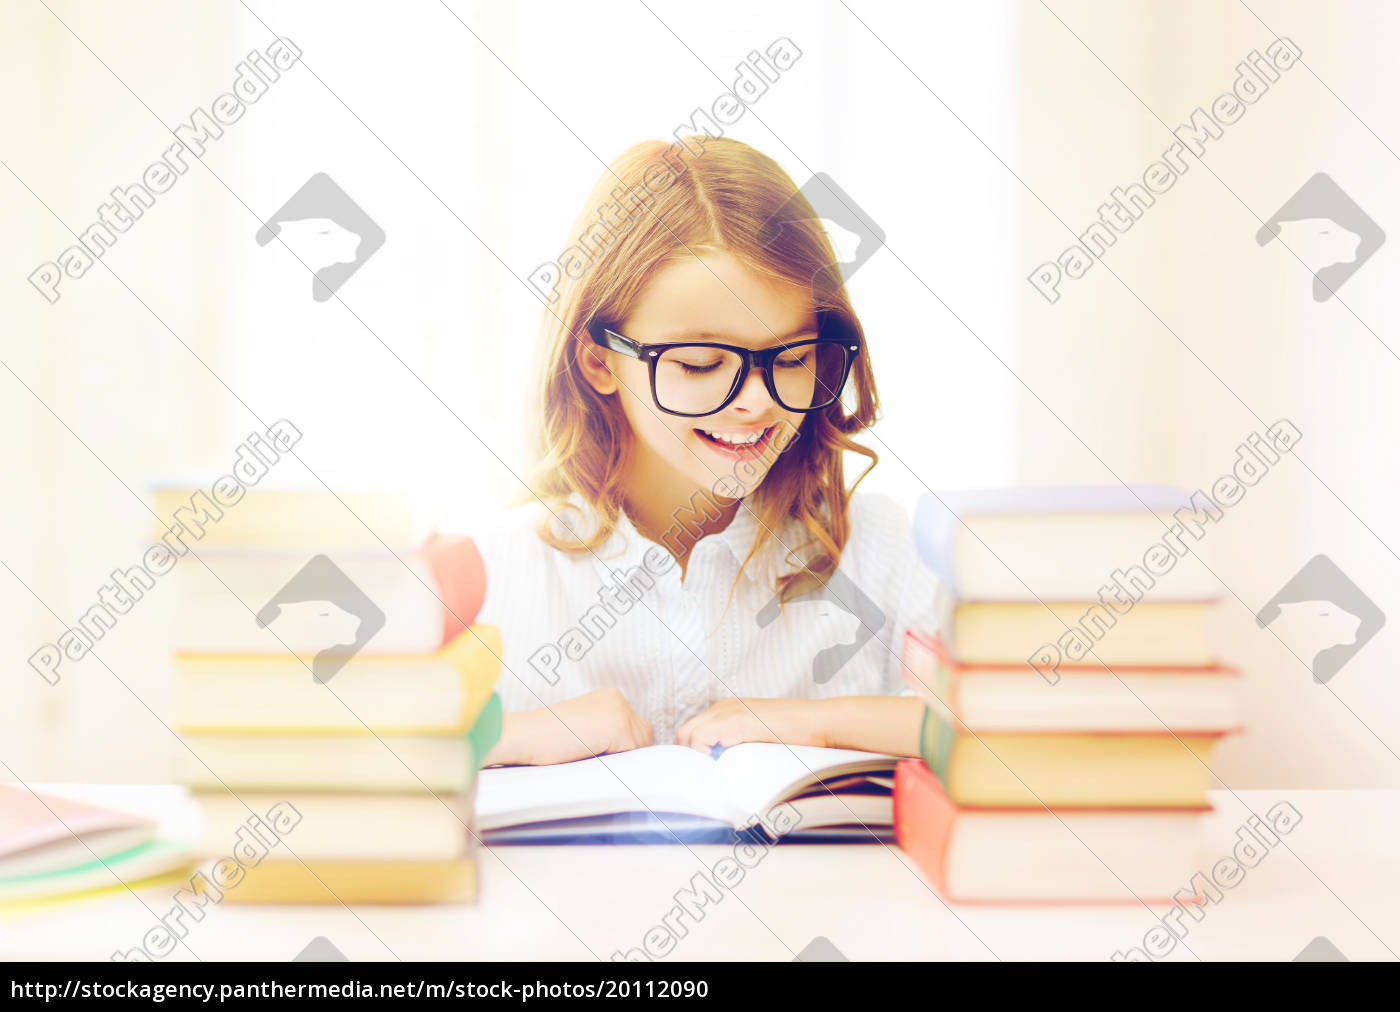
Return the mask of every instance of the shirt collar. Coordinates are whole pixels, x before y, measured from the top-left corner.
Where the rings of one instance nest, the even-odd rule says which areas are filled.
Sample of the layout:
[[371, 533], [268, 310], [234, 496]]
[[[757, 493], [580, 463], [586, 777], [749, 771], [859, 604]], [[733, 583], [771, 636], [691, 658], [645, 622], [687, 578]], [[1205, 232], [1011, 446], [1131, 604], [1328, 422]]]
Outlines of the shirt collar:
[[728, 526], [721, 531], [711, 536], [726, 546], [737, 560], [742, 560], [752, 546], [757, 527], [752, 504], [746, 500], [740, 500], [734, 516]]
[[[728, 527], [716, 533], [702, 537], [692, 549], [692, 561], [702, 545], [718, 544], [727, 550], [737, 564], [744, 560], [753, 546], [760, 526], [756, 514], [756, 508], [749, 500], [743, 499]], [[621, 509], [614, 531], [599, 554], [605, 558], [616, 555], [640, 555], [655, 544], [639, 532], [625, 511]], [[773, 564], [765, 573], [764, 552], [756, 556], [744, 570], [742, 576], [749, 581], [764, 579], [771, 583], [775, 575], [777, 562], [786, 552], [776, 538], [770, 538], [765, 552]], [[566, 515], [570, 525], [583, 534], [595, 521], [596, 513], [577, 492], [569, 494], [568, 501], [579, 513]], [[781, 529], [773, 532], [779, 539], [787, 536]], [[662, 544], [662, 550], [671, 550]]]

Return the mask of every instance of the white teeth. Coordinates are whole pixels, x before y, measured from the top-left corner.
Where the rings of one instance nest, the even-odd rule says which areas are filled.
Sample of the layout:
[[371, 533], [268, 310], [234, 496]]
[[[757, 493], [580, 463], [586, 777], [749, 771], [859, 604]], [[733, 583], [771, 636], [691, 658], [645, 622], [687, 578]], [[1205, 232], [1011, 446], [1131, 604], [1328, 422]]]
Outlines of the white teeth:
[[739, 436], [732, 436], [708, 430], [700, 430], [715, 440], [731, 445], [738, 446], [752, 445], [759, 441], [767, 431], [766, 429]]

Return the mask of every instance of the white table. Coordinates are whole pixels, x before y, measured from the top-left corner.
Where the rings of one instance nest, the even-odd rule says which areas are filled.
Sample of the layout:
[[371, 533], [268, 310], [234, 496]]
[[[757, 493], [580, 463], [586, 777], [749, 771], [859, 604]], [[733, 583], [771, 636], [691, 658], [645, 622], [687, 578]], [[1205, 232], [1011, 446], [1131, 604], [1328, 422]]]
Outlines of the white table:
[[[458, 907], [214, 907], [167, 959], [288, 961], [316, 936], [325, 936], [352, 960], [443, 960], [473, 962], [601, 959], [641, 945], [644, 933], [667, 914], [697, 871], [731, 852], [726, 846], [499, 847], [481, 854], [482, 895], [477, 905]], [[826, 936], [851, 960], [1107, 959], [1117, 950], [1139, 945], [1158, 917], [1139, 905], [1034, 908], [945, 905], [893, 845], [789, 845], [777, 846], [707, 913], [677, 944], [666, 961], [789, 960], [816, 936]], [[1207, 835], [1222, 857], [1228, 855], [1249, 807], [1260, 813], [1284, 799], [1303, 812], [1304, 821], [1201, 920], [1166, 960], [1290, 960], [1314, 937], [1325, 936], [1352, 960], [1394, 959], [1400, 938], [1400, 791], [1270, 791], [1217, 792]], [[129, 949], [172, 906], [173, 886], [27, 911], [0, 915], [0, 958], [7, 960], [106, 960], [116, 948]], [[180, 796], [169, 788], [94, 786], [40, 788], [171, 818]]]

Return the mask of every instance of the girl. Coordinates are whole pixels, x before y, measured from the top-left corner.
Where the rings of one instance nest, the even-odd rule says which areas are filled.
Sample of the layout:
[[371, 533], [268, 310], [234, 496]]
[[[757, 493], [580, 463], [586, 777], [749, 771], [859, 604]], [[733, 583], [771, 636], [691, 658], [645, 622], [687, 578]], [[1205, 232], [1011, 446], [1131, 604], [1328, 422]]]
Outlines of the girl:
[[677, 146], [648, 141], [627, 151], [601, 178], [574, 233], [591, 257], [571, 260], [558, 297], [545, 315], [532, 432], [537, 465], [528, 502], [478, 542], [486, 563], [488, 593], [477, 621], [498, 626], [507, 652], [498, 689], [507, 712], [501, 738], [487, 762], [545, 764], [671, 741], [700, 749], [757, 740], [917, 755], [922, 702], [902, 691], [898, 653], [904, 628], [934, 626], [934, 576], [918, 562], [905, 512], [883, 497], [853, 494], [844, 481], [843, 451], [878, 458], [850, 437], [873, 423], [878, 405], [869, 352], [820, 221], [787, 175], [769, 158], [736, 140], [694, 137]]

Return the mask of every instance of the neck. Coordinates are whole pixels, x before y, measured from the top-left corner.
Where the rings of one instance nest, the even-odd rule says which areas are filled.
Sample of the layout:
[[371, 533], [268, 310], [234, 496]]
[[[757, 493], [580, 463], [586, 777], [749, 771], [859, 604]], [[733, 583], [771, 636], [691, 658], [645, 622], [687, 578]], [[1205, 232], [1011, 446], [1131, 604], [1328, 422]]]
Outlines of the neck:
[[691, 548], [700, 538], [726, 529], [739, 509], [741, 500], [716, 496], [710, 489], [699, 488], [669, 467], [648, 467], [643, 465], [633, 467], [628, 479], [628, 488], [634, 490], [624, 501], [627, 514], [640, 534], [670, 550], [684, 568]]

